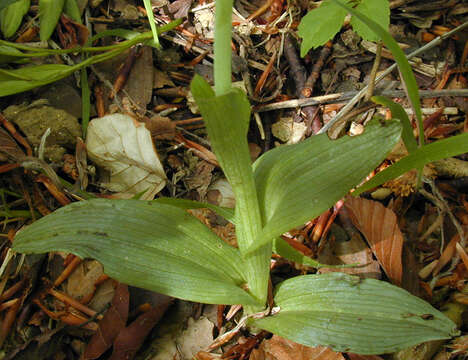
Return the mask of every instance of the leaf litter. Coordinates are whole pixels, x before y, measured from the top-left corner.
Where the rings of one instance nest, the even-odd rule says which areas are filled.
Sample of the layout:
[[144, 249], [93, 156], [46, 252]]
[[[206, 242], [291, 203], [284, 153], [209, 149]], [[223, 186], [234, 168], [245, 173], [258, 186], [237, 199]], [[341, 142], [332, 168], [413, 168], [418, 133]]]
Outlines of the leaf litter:
[[[210, 55], [213, 19], [213, 9], [208, 2], [179, 0], [154, 4], [156, 14], [162, 22], [165, 16], [181, 17], [189, 15], [183, 30], [163, 36], [167, 50], [155, 53], [147, 45], [136, 51], [129, 74], [116, 69], [133, 55], [129, 53], [91, 70], [90, 85], [96, 105], [102, 101], [104, 114], [113, 112], [130, 115], [120, 130], [113, 132], [114, 121], [105, 122], [98, 132], [104, 137], [129, 136], [118, 146], [100, 143], [106, 154], [113, 154], [100, 164], [93, 155], [93, 145], [88, 144], [89, 162], [84, 167], [91, 180], [90, 193], [78, 192], [79, 186], [56, 189], [69, 199], [96, 196], [136, 197], [150, 199], [159, 194], [233, 205], [230, 193], [221, 183], [222, 178], [205, 136], [203, 124], [187, 110], [186, 89], [195, 68], [211, 77]], [[348, 199], [342, 210], [331, 211], [288, 233], [288, 239], [308, 248], [306, 255], [330, 265], [360, 265], [340, 269], [323, 267], [320, 272], [341, 271], [368, 277], [386, 277], [395, 284], [405, 285], [405, 277], [409, 272], [425, 274], [413, 280], [415, 291], [441, 308], [447, 304], [466, 304], [466, 242], [458, 237], [461, 229], [466, 232], [468, 212], [464, 174], [445, 168], [426, 174], [438, 183], [430, 192], [436, 199], [414, 192], [413, 180], [397, 179], [380, 201], [357, 198]], [[376, 48], [354, 36], [351, 30], [346, 30], [333, 40], [328, 56], [321, 60], [321, 50], [312, 51], [296, 63], [286, 53], [291, 50], [298, 54], [298, 44], [285, 42], [285, 54], [278, 54], [271, 73], [267, 72], [272, 50], [277, 52], [282, 47], [270, 45], [281, 40], [282, 31], [297, 31], [287, 16], [298, 20], [295, 10], [304, 11], [282, 1], [254, 2], [236, 2], [236, 49], [243, 57], [238, 74], [246, 74], [244, 85], [257, 106], [281, 104], [281, 100], [294, 100], [305, 87], [308, 76], [317, 78], [311, 88], [313, 95], [358, 91], [367, 79]], [[6, 349], [12, 354], [29, 354], [32, 348], [37, 359], [44, 358], [55, 352], [60, 357], [80, 358], [80, 351], [91, 359], [99, 356], [111, 347], [108, 358], [132, 358], [140, 348], [148, 347], [144, 339], [172, 301], [168, 299], [155, 306], [132, 307], [124, 286], [109, 279], [99, 283], [102, 269], [84, 262], [61, 287], [67, 295], [78, 300], [85, 298], [89, 307], [98, 311], [99, 325], [94, 334], [61, 320], [50, 320], [45, 313], [16, 292], [24, 310], [34, 308], [29, 319], [26, 311], [18, 313], [17, 327], [38, 333], [49, 320], [65, 327], [21, 340], [7, 339]], [[29, 173], [11, 172], [27, 150], [17, 136], [23, 133], [38, 157], [45, 128], [37, 125], [30, 132], [18, 122], [19, 130], [10, 135], [2, 130], [0, 134], [1, 169], [5, 169], [1, 192], [5, 237], [12, 228], [10, 219], [22, 225], [36, 211], [47, 213], [60, 206], [46, 188], [32, 182], [36, 179]], [[390, 29], [404, 47], [411, 49], [440, 34], [442, 26], [452, 26], [467, 12], [463, 1], [428, 3], [423, 1], [391, 1], [392, 16]], [[319, 104], [292, 111], [288, 109], [256, 114], [257, 122], [252, 124], [249, 141], [263, 151], [315, 134], [317, 121], [333, 118], [343, 106], [342, 102], [338, 104]], [[267, 339], [248, 335], [234, 338], [226, 349], [239, 345], [236, 359], [361, 359], [376, 360], [380, 357], [337, 353], [325, 348], [308, 348], [277, 336]], [[421, 88], [464, 89], [467, 84], [462, 71], [455, 72], [464, 43], [455, 37], [412, 62]], [[162, 359], [191, 357], [220, 358], [221, 354], [204, 352], [204, 346], [217, 330], [206, 317], [186, 316], [178, 333], [189, 339], [172, 342]], [[138, 27], [144, 18], [136, 2], [116, 2], [107, 8], [107, 2], [92, 1], [88, 9], [95, 17], [90, 20], [95, 32], [110, 29], [105, 17], [127, 28]], [[77, 121], [65, 125], [52, 121], [52, 134], [46, 137], [45, 158], [61, 176], [62, 155], [75, 152], [75, 137], [82, 135]], [[436, 116], [426, 118], [426, 137], [431, 141], [468, 128], [463, 113], [452, 114], [439, 111]], [[211, 212], [201, 211], [197, 216], [235, 247], [234, 227]], [[427, 110], [453, 108], [466, 112], [464, 96], [422, 100]], [[315, 271], [276, 256], [272, 265], [272, 278], [284, 278], [297, 271]], [[32, 93], [27, 96], [0, 101], [1, 113], [8, 115], [8, 106], [31, 106], [39, 95]], [[76, 82], [69, 79], [65, 83], [75, 90], [62, 103], [70, 103], [70, 111], [76, 118], [82, 115], [76, 107]], [[377, 112], [363, 106], [351, 117], [356, 125], [364, 123]], [[28, 280], [25, 294], [39, 294], [34, 290], [38, 275], [48, 276], [36, 266], [27, 268], [34, 273], [34, 281]], [[46, 116], [24, 110], [32, 120], [39, 117], [57, 118], [59, 106], [50, 101], [47, 110], [55, 110]], [[466, 353], [466, 340], [462, 336], [449, 344], [461, 358]], [[40, 304], [65, 312], [70, 309], [49, 295]], [[396, 90], [396, 77], [390, 73], [379, 91]], [[56, 134], [56, 124], [72, 133], [70, 141], [61, 142]], [[129, 178], [118, 176], [119, 181], [105, 180], [102, 174], [105, 168], [118, 175], [129, 172]], [[2, 281], [3, 294], [15, 286], [17, 278]], [[113, 99], [109, 98], [119, 77], [123, 77], [123, 86]], [[345, 209], [355, 227], [353, 233], [340, 214]], [[333, 136], [339, 136], [348, 128], [346, 123], [333, 129]], [[63, 343], [75, 343], [73, 356], [63, 348]], [[413, 263], [405, 261], [403, 244], [413, 256]], [[441, 215], [435, 226], [426, 215], [432, 213]], [[94, 119], [90, 124], [86, 141], [93, 137]], [[460, 156], [456, 168], [461, 169], [467, 157]], [[73, 39], [73, 28], [64, 26], [62, 31], [70, 32], [68, 39]], [[313, 64], [323, 62], [321, 71], [314, 73]], [[385, 55], [380, 70], [392, 63]], [[6, 273], [13, 274], [17, 263], [13, 261]], [[302, 86], [294, 77], [293, 72], [304, 77]], [[227, 329], [234, 326], [220, 314]], [[30, 41], [39, 39], [37, 32]]]

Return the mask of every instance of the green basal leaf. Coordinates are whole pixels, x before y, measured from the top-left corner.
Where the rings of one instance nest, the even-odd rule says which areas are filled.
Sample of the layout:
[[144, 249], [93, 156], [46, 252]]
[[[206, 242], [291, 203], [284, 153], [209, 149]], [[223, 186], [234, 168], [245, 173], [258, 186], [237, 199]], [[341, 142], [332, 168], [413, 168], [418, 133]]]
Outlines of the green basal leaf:
[[82, 24], [80, 11], [78, 7], [77, 0], [65, 0], [64, 9], [63, 7], [63, 12], [73, 20], [77, 22], [78, 23]]
[[243, 276], [244, 263], [238, 251], [225, 243], [199, 221], [185, 211], [171, 206], [152, 201], [95, 199], [71, 204], [35, 222], [18, 233], [14, 239], [13, 250], [24, 253], [41, 253], [49, 251], [63, 251], [73, 253], [83, 258], [95, 258], [103, 264], [106, 274], [125, 283], [191, 301], [219, 304], [255, 304], [255, 299], [241, 288], [246, 282]]
[[355, 18], [363, 23], [375, 33], [382, 40], [385, 45], [391, 52], [397, 62], [401, 77], [405, 86], [407, 94], [417, 118], [420, 134], [420, 142], [423, 143], [423, 135], [422, 116], [418, 86], [410, 65], [404, 53], [396, 42], [389, 33], [376, 22], [365, 15], [353, 9], [340, 0], [331, 0], [336, 4], [343, 8]]
[[379, 173], [356, 190], [353, 195], [357, 196], [362, 193], [382, 184], [391, 179], [393, 179], [413, 169], [419, 169], [431, 162], [459, 155], [468, 152], [468, 133], [464, 133], [449, 138], [437, 141], [419, 148], [409, 155]]
[[347, 11], [343, 9], [331, 1], [329, 0], [324, 0], [320, 6], [320, 7], [309, 12], [302, 18], [298, 28], [298, 34], [303, 40], [301, 46], [301, 57], [305, 56], [311, 48], [314, 49], [325, 44], [327, 41], [331, 40], [342, 27]]
[[70, 66], [59, 64], [45, 64], [47, 65], [30, 66], [12, 70], [0, 69], [0, 82], [2, 85], [0, 88], [0, 97], [17, 93], [32, 89], [36, 87], [44, 85], [53, 82], [69, 75], [74, 71], [74, 68]]
[[243, 255], [247, 264], [246, 274], [251, 291], [260, 303], [265, 303], [267, 291], [269, 272], [269, 260], [271, 256], [271, 244], [261, 247], [257, 247], [257, 251], [252, 252], [246, 257], [246, 251], [253, 246], [262, 230], [262, 224], [252, 171], [250, 155], [248, 148], [247, 135], [250, 118], [250, 105], [245, 94], [239, 89], [233, 89], [220, 96], [216, 96], [209, 84], [200, 76], [196, 74], [191, 84], [191, 91], [202, 114], [213, 150], [223, 170], [225, 175], [232, 187], [236, 200], [235, 218], [237, 239], [240, 251]]
[[411, 153], [417, 149], [418, 145], [413, 133], [413, 128], [411, 124], [410, 120], [406, 112], [403, 107], [399, 104], [385, 97], [381, 96], [373, 96], [371, 99], [374, 103], [382, 105], [387, 107], [391, 110], [393, 118], [400, 120], [403, 129], [402, 132], [402, 139], [409, 153]]
[[[384, 29], [388, 31], [390, 20], [390, 9], [388, 0], [361, 0], [360, 2], [354, 9], [364, 15], [372, 19], [377, 23]], [[374, 41], [376, 42], [380, 40], [380, 37], [371, 29], [361, 21], [353, 16], [350, 22], [355, 32], [364, 39], [370, 41]]]
[[11, 3], [6, 7], [2, 4], [0, 12], [0, 27], [1, 31], [5, 38], [12, 37], [16, 32], [20, 26], [24, 15], [28, 12], [30, 5], [30, 0], [21, 0]]
[[0, 11], [12, 4], [17, 2], [21, 0], [1, 0], [0, 3]]
[[39, 7], [40, 29], [40, 41], [47, 41], [50, 37], [55, 29], [65, 4], [65, 0], [39, 0]]
[[397, 121], [387, 121], [382, 125], [376, 121], [372, 121], [366, 128], [362, 135], [352, 137], [346, 136], [334, 141], [330, 140], [326, 134], [314, 136], [300, 143], [293, 145], [285, 145], [274, 149], [261, 156], [254, 164], [254, 173], [261, 213], [263, 217], [264, 225], [262, 237], [254, 246], [259, 246], [290, 230], [318, 216], [333, 205], [369, 174], [385, 157], [389, 153], [400, 138], [401, 127]]
[[455, 324], [432, 306], [402, 289], [385, 282], [372, 279], [362, 279], [341, 273], [328, 273], [330, 274], [300, 276], [285, 281], [277, 287], [274, 298], [275, 303], [280, 309], [278, 314], [254, 321], [256, 326], [307, 346], [330, 346], [334, 351], [352, 352], [362, 354], [376, 354], [389, 353], [430, 340], [447, 339], [458, 334]]

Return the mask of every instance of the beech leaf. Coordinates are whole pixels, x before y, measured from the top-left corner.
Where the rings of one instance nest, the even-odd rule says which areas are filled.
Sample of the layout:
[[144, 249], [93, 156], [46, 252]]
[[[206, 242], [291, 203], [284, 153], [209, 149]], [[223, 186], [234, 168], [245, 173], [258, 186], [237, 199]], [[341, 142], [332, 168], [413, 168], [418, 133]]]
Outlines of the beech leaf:
[[361, 198], [350, 198], [345, 203], [346, 208], [354, 225], [365, 237], [374, 254], [378, 260], [389, 279], [396, 285], [401, 285], [402, 275], [402, 259], [403, 237], [398, 225], [395, 213], [378, 202]]
[[100, 185], [110, 190], [120, 193], [122, 197], [130, 197], [143, 192], [141, 199], [150, 200], [165, 186], [166, 176], [153, 144], [150, 132], [143, 124], [135, 121], [130, 116], [119, 114], [114, 114], [92, 120], [88, 126], [86, 142], [89, 157], [97, 164], [110, 172], [110, 179]]

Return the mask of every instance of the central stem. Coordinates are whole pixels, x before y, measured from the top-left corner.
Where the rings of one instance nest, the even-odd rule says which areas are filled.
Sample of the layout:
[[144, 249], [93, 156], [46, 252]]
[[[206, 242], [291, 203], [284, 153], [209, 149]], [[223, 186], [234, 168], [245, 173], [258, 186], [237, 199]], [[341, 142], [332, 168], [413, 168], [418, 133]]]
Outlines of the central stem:
[[231, 90], [231, 59], [232, 55], [231, 44], [231, 36], [232, 26], [231, 24], [233, 0], [216, 0], [215, 23], [214, 59], [214, 76], [215, 92], [218, 97], [225, 94]]
[[[251, 247], [253, 242], [257, 240], [262, 230], [262, 223], [255, 185], [246, 138], [242, 148], [236, 149], [239, 167], [235, 172], [235, 177], [227, 176], [233, 188], [236, 199], [236, 233], [240, 252], [244, 259], [246, 265], [244, 270], [249, 289], [253, 296], [259, 300], [259, 306], [251, 306], [244, 309], [248, 313], [258, 312], [263, 309], [267, 297], [269, 273], [269, 263], [271, 255], [271, 244], [266, 245], [247, 255], [246, 250]], [[217, 97], [225, 95], [232, 91], [231, 76], [232, 50], [231, 51], [232, 13], [233, 0], [216, 0], [214, 55], [214, 89]]]

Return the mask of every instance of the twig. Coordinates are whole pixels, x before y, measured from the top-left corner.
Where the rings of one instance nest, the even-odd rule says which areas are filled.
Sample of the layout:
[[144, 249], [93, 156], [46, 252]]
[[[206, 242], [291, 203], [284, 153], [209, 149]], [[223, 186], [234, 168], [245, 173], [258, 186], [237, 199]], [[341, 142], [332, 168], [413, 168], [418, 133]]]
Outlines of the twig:
[[366, 101], [369, 101], [373, 94], [374, 89], [375, 85], [375, 79], [377, 75], [377, 72], [381, 62], [382, 51], [383, 43], [384, 42], [380, 41], [377, 46], [376, 55], [372, 69], [370, 75], [368, 87], [367, 92], [365, 98]]
[[328, 41], [322, 48], [320, 52], [317, 60], [314, 65], [310, 74], [307, 78], [305, 82], [304, 87], [301, 92], [303, 97], [307, 98], [311, 97], [313, 93], [313, 89], [318, 78], [321, 70], [326, 60], [330, 54], [332, 49], [332, 42]]
[[[289, 100], [280, 102], [262, 105], [256, 107], [252, 110], [259, 112], [263, 112], [289, 108], [302, 107], [313, 105], [318, 105], [343, 102], [359, 95], [362, 91], [356, 92], [348, 92], [331, 94], [309, 98]], [[420, 90], [419, 94], [421, 98], [442, 97], [449, 97], [453, 96], [460, 97], [468, 97], [468, 89], [451, 89], [447, 90]], [[389, 91], [384, 91], [377, 94], [394, 98], [406, 97], [406, 93], [402, 90], [391, 90]]]
[[[436, 38], [422, 47], [407, 55], [407, 59], [410, 59], [428, 50], [433, 48], [438, 45], [444, 40], [450, 37], [454, 34], [462, 30], [468, 26], [468, 21], [448, 32]], [[325, 133], [329, 129], [353, 107], [365, 94], [368, 86], [366, 85], [363, 89], [356, 94], [348, 103], [348, 104], [343, 107], [338, 114], [325, 125], [322, 128], [317, 134]], [[394, 64], [386, 69], [381, 75], [376, 78], [375, 83], [377, 83], [388, 75], [398, 66], [395, 62]]]
[[306, 79], [306, 70], [297, 54], [296, 48], [290, 34], [287, 34], [285, 38], [284, 45], [284, 54], [287, 60], [290, 65], [290, 74], [293, 79], [296, 86], [296, 93], [297, 97], [301, 97], [301, 92], [305, 85]]

